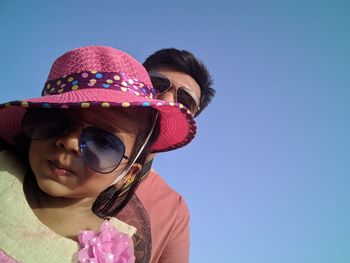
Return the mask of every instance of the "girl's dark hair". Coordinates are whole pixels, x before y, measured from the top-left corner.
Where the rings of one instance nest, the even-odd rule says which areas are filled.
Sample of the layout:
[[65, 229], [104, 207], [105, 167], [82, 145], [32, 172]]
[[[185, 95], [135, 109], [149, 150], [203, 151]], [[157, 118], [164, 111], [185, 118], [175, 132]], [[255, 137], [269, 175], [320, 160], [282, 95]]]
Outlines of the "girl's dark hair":
[[28, 159], [28, 152], [29, 150], [30, 140], [21, 133], [20, 133], [13, 138], [14, 144], [9, 144], [6, 142], [1, 138], [0, 139], [0, 151], [5, 150], [9, 151], [19, 156], [24, 160], [27, 161]]
[[[139, 173], [135, 177], [129, 188], [125, 194], [121, 195], [124, 189], [123, 187], [117, 188], [113, 185], [110, 186], [102, 192], [100, 194], [95, 201], [92, 207], [92, 211], [98, 216], [102, 218], [113, 216], [119, 213], [133, 196], [139, 184], [141, 177], [141, 169]], [[147, 157], [150, 153], [153, 144], [159, 136], [160, 128], [159, 121], [158, 117], [154, 129], [147, 143], [142, 152], [135, 162], [140, 164], [143, 166], [145, 162]], [[134, 154], [138, 152], [145, 139], [150, 131], [150, 126], [148, 128], [139, 133], [135, 141], [136, 148]], [[152, 109], [151, 116], [148, 120], [154, 121], [156, 115], [156, 111]]]
[[0, 139], [0, 151], [7, 150], [8, 149], [8, 145], [1, 137]]

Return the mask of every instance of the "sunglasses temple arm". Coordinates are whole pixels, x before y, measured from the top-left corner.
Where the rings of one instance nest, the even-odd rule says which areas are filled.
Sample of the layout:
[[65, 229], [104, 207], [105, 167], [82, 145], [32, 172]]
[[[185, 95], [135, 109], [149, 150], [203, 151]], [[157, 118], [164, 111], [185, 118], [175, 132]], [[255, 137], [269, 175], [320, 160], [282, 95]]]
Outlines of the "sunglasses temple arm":
[[129, 171], [131, 167], [136, 161], [142, 152], [149, 140], [153, 132], [157, 122], [159, 114], [158, 110], [153, 124], [152, 125], [151, 129], [145, 140], [143, 144], [137, 153], [135, 157], [132, 161], [132, 162], [128, 164], [128, 165], [123, 171], [114, 181], [111, 185], [113, 185], [115, 184], [124, 178]]

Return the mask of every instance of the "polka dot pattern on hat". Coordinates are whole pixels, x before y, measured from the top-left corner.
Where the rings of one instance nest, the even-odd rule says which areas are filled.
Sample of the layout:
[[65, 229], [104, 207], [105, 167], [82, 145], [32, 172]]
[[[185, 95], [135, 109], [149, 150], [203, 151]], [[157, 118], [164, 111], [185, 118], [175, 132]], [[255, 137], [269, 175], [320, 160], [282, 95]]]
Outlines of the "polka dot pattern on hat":
[[52, 95], [59, 94], [70, 91], [75, 91], [79, 89], [96, 88], [112, 89], [124, 92], [131, 92], [137, 96], [141, 96], [149, 98], [154, 98], [155, 92], [152, 87], [148, 86], [136, 79], [129, 78], [125, 73], [121, 72], [98, 72], [93, 70], [91, 71], [85, 71], [69, 75], [62, 78], [53, 80], [46, 83], [42, 93], [44, 96], [48, 95]]

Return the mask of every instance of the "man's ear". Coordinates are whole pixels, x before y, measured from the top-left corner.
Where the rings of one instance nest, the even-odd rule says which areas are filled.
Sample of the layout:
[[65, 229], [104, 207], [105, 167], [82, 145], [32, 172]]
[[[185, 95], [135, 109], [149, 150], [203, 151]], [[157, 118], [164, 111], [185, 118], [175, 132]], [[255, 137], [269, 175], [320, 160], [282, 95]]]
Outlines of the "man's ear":
[[130, 168], [128, 172], [124, 177], [124, 178], [119, 181], [116, 185], [116, 188], [120, 188], [120, 187], [124, 188], [124, 189], [128, 187], [133, 183], [135, 179], [137, 174], [141, 171], [142, 167], [142, 165], [138, 163], [134, 163]]

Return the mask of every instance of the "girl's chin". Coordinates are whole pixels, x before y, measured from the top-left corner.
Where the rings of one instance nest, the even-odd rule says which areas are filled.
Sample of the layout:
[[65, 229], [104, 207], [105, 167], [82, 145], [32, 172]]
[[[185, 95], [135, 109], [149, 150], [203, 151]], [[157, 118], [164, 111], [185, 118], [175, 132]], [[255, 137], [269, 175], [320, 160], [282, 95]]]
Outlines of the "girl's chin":
[[87, 192], [85, 188], [83, 192], [79, 192], [78, 189], [74, 190], [70, 189], [65, 185], [60, 184], [54, 181], [50, 181], [50, 182], [46, 181], [42, 181], [42, 182], [38, 181], [38, 185], [41, 190], [42, 191], [46, 194], [51, 197], [60, 198], [81, 199], [90, 198], [96, 199], [98, 196], [100, 192], [96, 193], [94, 188], [94, 192]]
[[68, 197], [71, 195], [71, 191], [64, 185], [61, 184], [53, 180], [37, 180], [38, 185], [41, 190], [48, 195], [54, 197]]

